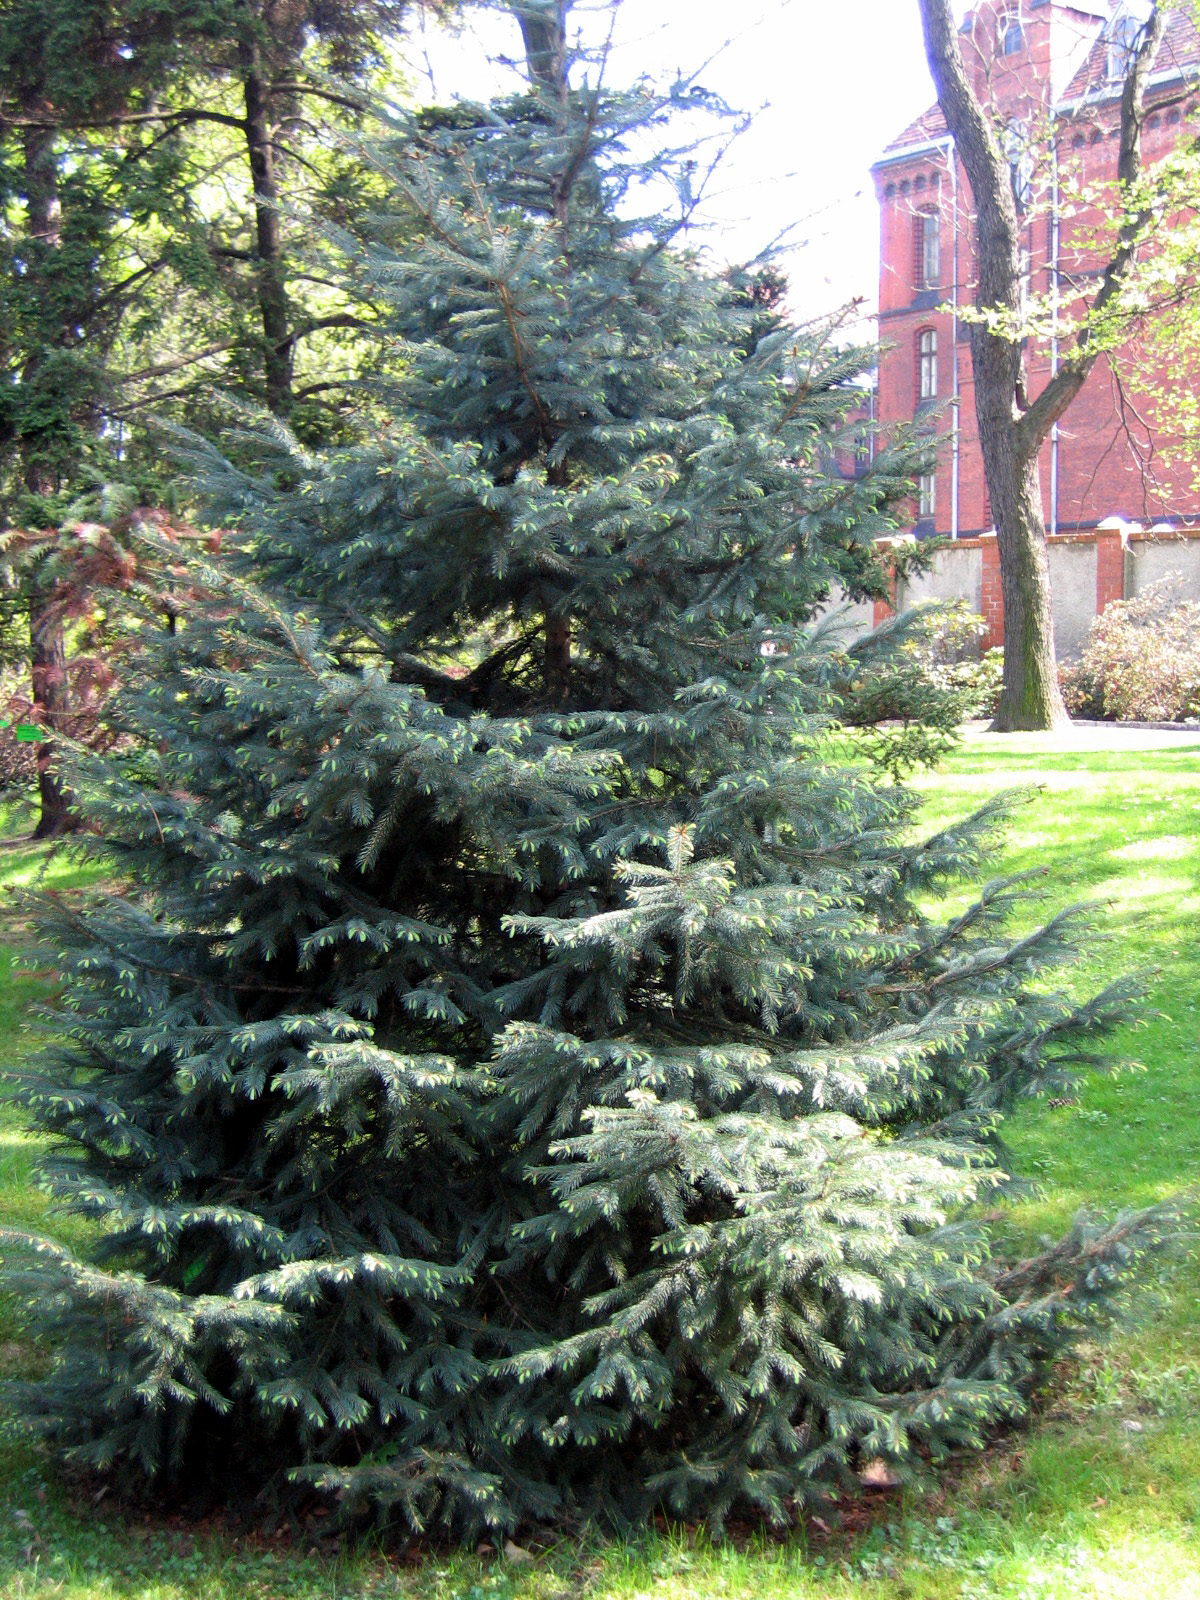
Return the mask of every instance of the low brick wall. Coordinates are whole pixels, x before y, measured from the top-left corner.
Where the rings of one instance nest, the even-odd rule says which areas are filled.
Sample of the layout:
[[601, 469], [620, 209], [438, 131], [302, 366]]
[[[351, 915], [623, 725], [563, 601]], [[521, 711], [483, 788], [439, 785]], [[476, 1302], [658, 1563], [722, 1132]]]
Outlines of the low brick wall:
[[[1184, 596], [1200, 600], [1200, 527], [1178, 532], [1148, 532], [1125, 528], [1101, 528], [1047, 538], [1054, 609], [1056, 650], [1060, 659], [1071, 660], [1081, 655], [1092, 620], [1112, 601], [1134, 596], [1149, 584], [1171, 573], [1180, 574]], [[895, 606], [901, 610], [927, 600], [962, 599], [985, 619], [988, 629], [984, 647], [1002, 645], [1004, 634], [1003, 604], [996, 537], [988, 535], [957, 540], [939, 552], [929, 573], [895, 585]], [[856, 607], [848, 622], [857, 629], [868, 625], [866, 608]], [[886, 616], [889, 608], [877, 603], [872, 620], [876, 623]]]

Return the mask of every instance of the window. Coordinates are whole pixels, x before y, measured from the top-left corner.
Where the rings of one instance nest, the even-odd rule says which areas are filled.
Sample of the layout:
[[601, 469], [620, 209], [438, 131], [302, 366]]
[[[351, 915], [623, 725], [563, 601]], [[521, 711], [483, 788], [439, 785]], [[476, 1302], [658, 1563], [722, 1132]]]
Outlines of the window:
[[934, 473], [927, 473], [920, 476], [918, 480], [918, 513], [920, 520], [934, 518], [936, 507], [936, 479]]
[[1020, 19], [1010, 17], [1002, 22], [1002, 54], [1011, 55], [1019, 53], [1023, 46], [1023, 33]]
[[1141, 41], [1144, 25], [1137, 17], [1123, 9], [1113, 18], [1108, 35], [1108, 78], [1110, 82], [1120, 82], [1125, 78]]
[[1014, 197], [1019, 212], [1025, 211], [1029, 204], [1032, 192], [1033, 161], [1025, 128], [1015, 121], [1008, 126], [1005, 137], [1005, 152], [1010, 171], [1010, 178]]
[[918, 403], [926, 403], [936, 399], [938, 390], [937, 373], [937, 333], [933, 330], [926, 330], [919, 335], [918, 346]]
[[937, 287], [940, 282], [940, 215], [936, 212], [923, 212], [916, 217], [915, 253], [916, 285], [919, 289]]

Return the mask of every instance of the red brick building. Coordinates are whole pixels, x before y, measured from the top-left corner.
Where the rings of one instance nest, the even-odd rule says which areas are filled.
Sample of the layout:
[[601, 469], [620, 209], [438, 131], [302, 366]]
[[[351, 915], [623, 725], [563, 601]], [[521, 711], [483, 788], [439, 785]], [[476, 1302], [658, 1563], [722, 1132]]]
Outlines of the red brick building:
[[[1111, 201], [1117, 163], [1120, 91], [1128, 56], [1149, 7], [1137, 0], [983, 0], [962, 25], [962, 44], [978, 92], [1009, 128], [1015, 187], [1022, 216], [1029, 293], [1044, 298], [1050, 317], [1049, 337], [1026, 345], [1030, 395], [1036, 395], [1055, 368], [1071, 315], [1094, 290], [1098, 261], [1095, 234], [1105, 232], [1105, 200]], [[993, 524], [978, 442], [968, 327], [959, 313], [975, 299], [974, 218], [968, 182], [936, 104], [892, 142], [872, 169], [881, 211], [879, 329], [885, 352], [879, 368], [877, 412], [883, 430], [929, 411], [939, 436], [937, 469], [921, 485], [913, 532], [961, 538], [985, 536]], [[1138, 365], [1138, 350], [1127, 350], [1117, 362], [1101, 361], [1041, 452], [1041, 477], [1047, 532], [1075, 536], [1119, 518], [1128, 524], [1184, 526], [1200, 522], [1200, 494], [1191, 486], [1192, 471], [1162, 458], [1164, 443], [1151, 400], [1119, 377]], [[1200, 73], [1200, 36], [1188, 15], [1176, 10], [1168, 20], [1148, 84], [1142, 158], [1149, 167], [1172, 151], [1194, 107], [1189, 92]]]

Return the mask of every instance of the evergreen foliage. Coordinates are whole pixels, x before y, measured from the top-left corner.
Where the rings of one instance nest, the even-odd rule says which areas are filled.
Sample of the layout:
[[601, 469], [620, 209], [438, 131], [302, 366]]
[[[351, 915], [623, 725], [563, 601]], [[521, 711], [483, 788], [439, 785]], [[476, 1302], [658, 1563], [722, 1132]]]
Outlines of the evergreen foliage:
[[[45, 1178], [62, 1202], [100, 1225], [91, 1260], [26, 1241], [9, 1271], [42, 1314], [56, 1356], [21, 1404], [76, 1461], [179, 1483], [314, 1488], [413, 1529], [480, 1530], [568, 1514], [637, 1519], [657, 1505], [718, 1522], [736, 1508], [779, 1520], [881, 1457], [905, 1473], [1020, 1414], [1049, 1361], [1112, 1304], [1166, 1216], [1088, 1223], [1031, 1263], [998, 1263], [969, 1204], [1001, 1181], [999, 1123], [1015, 1098], [1075, 1081], [1129, 998], [1122, 987], [1077, 1006], [1044, 982], [1082, 929], [1071, 915], [1017, 940], [1003, 930], [1027, 883], [993, 882], [952, 922], [927, 918], [923, 898], [984, 865], [1000, 814], [993, 808], [934, 838], [913, 839], [913, 799], [838, 760], [827, 733], [838, 656], [813, 614], [836, 578], [853, 593], [877, 579], [872, 542], [909, 486], [905, 453], [883, 451], [861, 479], [830, 475], [864, 355], [841, 353], [815, 330], [751, 329], [756, 310], [682, 245], [697, 185], [695, 145], [644, 162], [674, 111], [702, 107], [696, 86], [619, 94], [566, 70], [554, 4], [539, 7], [532, 91], [504, 104], [404, 122], [373, 153], [405, 225], [380, 217], [354, 270], [371, 284], [397, 364], [388, 424], [354, 448], [310, 454], [272, 424], [259, 474], [199, 452], [216, 512], [239, 527], [242, 577], [214, 563], [180, 630], [147, 646], [110, 712], [127, 759], [77, 758], [72, 789], [126, 890], [87, 909], [42, 905], [39, 937], [63, 979], [54, 1040], [19, 1092], [53, 1146]], [[675, 216], [638, 215], [637, 198], [673, 183]]]
[[[0, 606], [28, 617], [24, 638], [0, 626], [0, 659], [29, 678], [20, 708], [3, 685], [0, 712], [32, 717], [48, 732], [78, 737], [90, 720], [88, 647], [62, 620], [81, 597], [76, 581], [91, 562], [79, 539], [79, 524], [109, 519], [113, 499], [158, 510], [172, 502], [161, 442], [144, 423], [148, 412], [214, 431], [227, 392], [268, 406], [310, 442], [337, 437], [351, 421], [342, 383], [370, 358], [359, 333], [372, 310], [343, 293], [315, 218], [350, 225], [375, 192], [370, 171], [343, 147], [338, 133], [361, 122], [365, 86], [395, 78], [387, 34], [403, 20], [404, 0], [323, 0], [310, 6], [272, 0], [9, 0], [0, 13], [0, 489], [0, 572]], [[40, 834], [58, 834], [72, 821], [40, 745]], [[0, 778], [13, 769], [0, 745]], [[114, 521], [109, 539], [124, 543]]]

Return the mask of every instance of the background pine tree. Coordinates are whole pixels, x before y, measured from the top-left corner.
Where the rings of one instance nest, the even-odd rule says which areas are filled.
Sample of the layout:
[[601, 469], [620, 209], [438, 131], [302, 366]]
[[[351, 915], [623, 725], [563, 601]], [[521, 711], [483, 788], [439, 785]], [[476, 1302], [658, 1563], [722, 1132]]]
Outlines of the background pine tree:
[[[907, 487], [907, 457], [886, 451], [855, 481], [830, 474], [864, 356], [841, 353], [818, 331], [754, 327], [755, 310], [685, 247], [699, 152], [662, 153], [670, 114], [704, 108], [696, 85], [615, 94], [568, 60], [562, 4], [525, 9], [532, 89], [507, 103], [402, 121], [370, 156], [396, 196], [352, 270], [370, 283], [394, 360], [389, 424], [356, 448], [310, 455], [275, 425], [258, 474], [206, 459], [214, 515], [237, 523], [242, 576], [214, 566], [179, 632], [150, 646], [110, 713], [130, 752], [120, 763], [79, 760], [71, 785], [127, 891], [86, 911], [44, 905], [39, 934], [64, 978], [49, 1051], [20, 1092], [54, 1145], [45, 1176], [63, 1202], [101, 1224], [91, 1260], [26, 1243], [11, 1274], [46, 1316], [55, 1362], [21, 1403], [76, 1460], [188, 1485], [316, 1487], [409, 1526], [471, 1531], [573, 1512], [637, 1519], [657, 1504], [718, 1521], [736, 1506], [779, 1519], [880, 1456], [905, 1471], [1022, 1412], [1031, 1383], [1118, 1291], [1165, 1217], [1086, 1224], [1034, 1262], [996, 1263], [969, 1203], [998, 1181], [998, 1123], [1014, 1097], [1073, 1080], [1127, 997], [1116, 990], [1080, 1007], [1044, 988], [1043, 973], [1070, 950], [1073, 918], [1013, 941], [1002, 924], [1025, 885], [994, 882], [953, 922], [924, 917], [921, 898], [985, 861], [996, 815], [915, 841], [912, 798], [840, 759], [827, 730], [837, 658], [813, 614], [835, 579], [855, 593], [875, 572], [872, 542]], [[639, 214], [638, 196], [677, 195], [672, 215]]]

